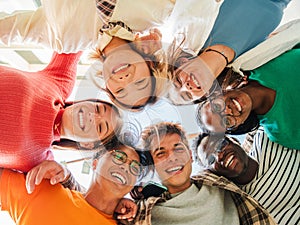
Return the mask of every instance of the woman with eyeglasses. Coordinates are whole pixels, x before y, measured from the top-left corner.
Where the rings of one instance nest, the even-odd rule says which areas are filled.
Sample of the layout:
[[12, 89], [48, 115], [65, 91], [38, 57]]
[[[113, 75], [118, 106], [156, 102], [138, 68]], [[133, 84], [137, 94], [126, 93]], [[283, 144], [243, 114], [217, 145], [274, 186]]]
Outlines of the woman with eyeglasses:
[[270, 140], [289, 148], [300, 149], [300, 130], [299, 117], [297, 113], [300, 109], [300, 90], [295, 82], [298, 78], [300, 71], [298, 66], [300, 58], [300, 45], [298, 44], [292, 49], [288, 51], [258, 68], [252, 71], [248, 71], [249, 75], [249, 80], [247, 84], [240, 88], [226, 91], [222, 94], [213, 97], [200, 105], [197, 114], [197, 119], [201, 127], [212, 132], [226, 132], [232, 134], [239, 134], [246, 133], [257, 128], [259, 124], [263, 126]]
[[[25, 174], [7, 169], [0, 168], [0, 198], [2, 210], [8, 212], [14, 221], [21, 225], [36, 224], [62, 224], [66, 225], [71, 224], [105, 224], [103, 225], [117, 224], [114, 218], [114, 211], [119, 202], [133, 187], [138, 179], [142, 179], [147, 173], [147, 158], [142, 151], [137, 150], [129, 145], [120, 142], [115, 140], [97, 153], [94, 158], [92, 166], [93, 170], [93, 176], [88, 190], [83, 194], [76, 191], [67, 189], [57, 183], [67, 177], [64, 167], [54, 161], [44, 161]], [[119, 213], [127, 213], [128, 219], [132, 219], [134, 212], [132, 208], [123, 206]]]

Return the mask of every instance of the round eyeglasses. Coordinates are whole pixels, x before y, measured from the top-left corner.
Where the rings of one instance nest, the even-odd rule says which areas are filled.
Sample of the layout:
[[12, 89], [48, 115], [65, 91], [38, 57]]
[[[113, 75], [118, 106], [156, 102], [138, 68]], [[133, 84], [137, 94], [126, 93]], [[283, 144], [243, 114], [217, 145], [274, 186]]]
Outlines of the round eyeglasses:
[[128, 162], [129, 162], [129, 169], [131, 173], [135, 176], [139, 176], [142, 172], [142, 166], [138, 161], [134, 160], [129, 160], [127, 155], [124, 151], [118, 150], [113, 150], [110, 152], [112, 156], [112, 160], [115, 164], [120, 165], [124, 164]]
[[228, 130], [231, 130], [235, 128], [237, 123], [235, 116], [226, 114], [224, 115], [220, 114], [225, 111], [226, 107], [226, 105], [225, 101], [221, 98], [215, 98], [211, 100], [210, 99], [211, 111], [214, 113], [219, 114], [219, 115], [221, 118], [222, 123], [221, 121], [222, 126]]
[[[226, 138], [228, 137], [224, 137], [222, 138], [218, 138], [216, 141], [214, 138], [211, 140], [209, 140], [209, 148], [213, 148], [213, 152], [218, 153], [219, 153], [223, 152], [225, 147], [230, 144], [230, 141]], [[216, 156], [214, 154], [210, 154], [207, 159], [208, 163], [208, 165], [211, 165], [216, 162]]]

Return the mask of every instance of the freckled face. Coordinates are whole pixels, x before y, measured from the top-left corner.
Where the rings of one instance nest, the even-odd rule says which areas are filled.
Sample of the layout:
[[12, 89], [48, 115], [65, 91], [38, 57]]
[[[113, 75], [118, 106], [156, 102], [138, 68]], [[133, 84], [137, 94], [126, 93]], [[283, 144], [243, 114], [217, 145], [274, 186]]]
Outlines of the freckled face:
[[152, 82], [150, 70], [147, 64], [141, 55], [130, 49], [123, 49], [121, 48], [109, 54], [109, 55], [105, 60], [103, 66], [103, 73], [107, 88], [118, 101], [125, 105], [132, 106], [136, 106], [145, 105], [152, 93]]

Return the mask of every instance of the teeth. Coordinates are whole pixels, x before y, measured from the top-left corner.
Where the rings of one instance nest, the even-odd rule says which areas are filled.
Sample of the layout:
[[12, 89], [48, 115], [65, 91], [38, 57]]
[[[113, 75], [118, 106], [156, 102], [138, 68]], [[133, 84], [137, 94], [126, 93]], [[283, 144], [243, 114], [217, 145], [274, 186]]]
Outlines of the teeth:
[[200, 87], [200, 85], [196, 79], [194, 75], [190, 74], [192, 75], [190, 75], [192, 80], [197, 87]]
[[226, 159], [225, 166], [226, 168], [230, 166], [233, 162], [234, 155], [231, 155], [228, 159], [227, 161]]
[[79, 125], [82, 130], [84, 129], [84, 125], [83, 112], [81, 109], [79, 112], [78, 118], [79, 116]]
[[115, 172], [114, 171], [111, 175], [116, 178], [122, 183], [120, 184], [124, 184], [122, 185], [126, 184], [126, 180], [125, 177], [118, 173]]
[[177, 167], [173, 167], [165, 171], [169, 173], [174, 172], [181, 170], [182, 170], [183, 166], [175, 166]]
[[242, 108], [238, 101], [234, 99], [232, 99], [232, 101], [236, 107], [239, 113], [240, 112], [242, 111]]
[[117, 73], [117, 72], [121, 71], [121, 70], [126, 68], [129, 67], [129, 64], [124, 64], [126, 65], [121, 66], [113, 71], [113, 73]]

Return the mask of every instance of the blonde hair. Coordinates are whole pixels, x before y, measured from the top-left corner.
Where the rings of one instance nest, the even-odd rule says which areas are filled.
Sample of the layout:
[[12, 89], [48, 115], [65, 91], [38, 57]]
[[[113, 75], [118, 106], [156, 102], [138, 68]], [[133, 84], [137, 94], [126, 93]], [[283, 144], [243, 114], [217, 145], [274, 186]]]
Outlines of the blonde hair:
[[[137, 49], [134, 42], [128, 43], [132, 49], [142, 56], [147, 64], [153, 78], [152, 83], [153, 86], [151, 95], [148, 100], [146, 104], [148, 103], [152, 103], [156, 102], [157, 97], [161, 97], [165, 95], [170, 87], [171, 75], [169, 71], [168, 65], [166, 62], [166, 56], [165, 52], [161, 49], [152, 54], [144, 54], [141, 50]], [[109, 90], [105, 87], [99, 85], [95, 80], [96, 79], [92, 77], [93, 82], [97, 87], [106, 92], [111, 100], [117, 107], [134, 110], [144, 107], [144, 105], [140, 107], [128, 106], [119, 102]], [[99, 48], [97, 48], [90, 54], [90, 58], [96, 60], [104, 61], [105, 57]], [[100, 71], [97, 75], [99, 77], [103, 77]]]

